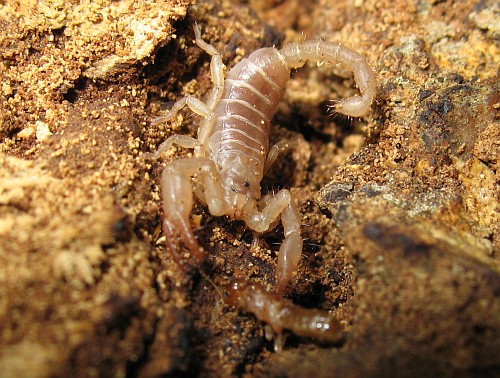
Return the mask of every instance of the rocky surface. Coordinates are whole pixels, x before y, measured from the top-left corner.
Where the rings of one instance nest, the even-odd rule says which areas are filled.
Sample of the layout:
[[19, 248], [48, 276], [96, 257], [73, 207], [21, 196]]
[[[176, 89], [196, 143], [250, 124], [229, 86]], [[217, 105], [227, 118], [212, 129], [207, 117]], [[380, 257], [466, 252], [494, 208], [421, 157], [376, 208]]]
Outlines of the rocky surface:
[[[62, 2], [0, 1], [0, 8], [0, 234], [0, 370], [7, 376], [256, 376], [275, 377], [332, 376], [492, 376], [500, 373], [499, 151], [500, 147], [499, 8], [495, 1], [425, 1], [413, 3], [398, 1], [235, 1], [178, 1], [145, 2], [123, 1]], [[216, 289], [236, 277], [273, 285], [276, 252], [282, 239], [282, 228], [261, 237], [258, 246], [252, 246], [253, 234], [241, 223], [211, 216], [200, 202], [195, 205], [193, 222], [208, 258], [203, 272], [185, 273], [170, 259], [161, 236], [159, 174], [169, 160], [187, 156], [189, 151], [174, 148], [156, 162], [143, 158], [172, 133], [195, 134], [198, 120], [187, 111], [172, 123], [154, 125], [151, 121], [187, 93], [203, 99], [210, 89], [209, 57], [193, 43], [192, 24], [200, 24], [204, 38], [220, 50], [228, 68], [256, 48], [317, 37], [342, 42], [366, 55], [378, 78], [378, 98], [363, 121], [327, 116], [327, 100], [350, 95], [356, 90], [349, 72], [341, 67], [308, 67], [293, 74], [274, 122], [272, 141], [294, 139], [297, 146], [280, 158], [262, 184], [266, 191], [290, 187], [303, 217], [304, 251], [299, 271], [286, 296], [302, 306], [329, 310], [337, 315], [348, 333], [344, 344], [330, 346], [288, 335], [285, 350], [275, 354], [263, 323], [224, 304]]]

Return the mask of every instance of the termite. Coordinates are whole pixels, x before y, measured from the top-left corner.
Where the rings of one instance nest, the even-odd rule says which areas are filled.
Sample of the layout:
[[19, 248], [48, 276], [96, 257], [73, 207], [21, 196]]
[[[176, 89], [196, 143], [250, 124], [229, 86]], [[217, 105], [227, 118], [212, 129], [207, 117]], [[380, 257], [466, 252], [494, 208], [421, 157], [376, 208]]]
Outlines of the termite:
[[275, 334], [275, 351], [280, 351], [283, 347], [283, 340], [282, 336], [284, 330], [289, 330], [297, 336], [312, 338], [324, 343], [338, 343], [344, 338], [343, 329], [338, 319], [327, 311], [318, 309], [309, 309], [298, 306], [277, 294], [267, 291], [265, 287], [259, 284], [240, 280], [235, 280], [225, 288], [225, 300], [227, 304], [238, 307], [244, 311], [252, 313], [256, 318], [266, 323], [271, 327]]

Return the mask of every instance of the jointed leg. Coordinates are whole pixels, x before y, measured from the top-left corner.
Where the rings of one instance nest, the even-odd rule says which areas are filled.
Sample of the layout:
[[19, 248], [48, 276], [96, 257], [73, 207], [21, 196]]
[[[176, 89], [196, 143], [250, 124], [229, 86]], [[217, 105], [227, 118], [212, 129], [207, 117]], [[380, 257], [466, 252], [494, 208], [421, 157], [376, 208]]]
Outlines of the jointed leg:
[[184, 148], [194, 148], [200, 146], [198, 139], [185, 135], [174, 134], [161, 143], [157, 150], [153, 153], [146, 153], [145, 156], [146, 158], [157, 159], [168, 149], [174, 144]]
[[[224, 87], [224, 66], [221, 56], [213, 46], [205, 42], [201, 37], [201, 30], [196, 24], [194, 30], [195, 32], [196, 42], [200, 48], [212, 56], [211, 65], [211, 74], [213, 85], [212, 91], [206, 103], [192, 96], [187, 96], [177, 101], [166, 115], [154, 119], [152, 123], [159, 123], [168, 121], [174, 118], [177, 113], [185, 106], [189, 106], [190, 110], [204, 118], [200, 125], [198, 132], [198, 145], [206, 145], [214, 124], [213, 111], [218, 104], [222, 96]], [[159, 156], [161, 152], [156, 152], [155, 157]], [[167, 148], [159, 147], [163, 152]]]
[[165, 122], [170, 120], [174, 118], [177, 113], [185, 106], [188, 106], [190, 110], [199, 115], [203, 117], [208, 118], [212, 116], [212, 112], [205, 103], [193, 96], [189, 95], [180, 99], [174, 104], [170, 110], [166, 115], [155, 118], [152, 122], [154, 124]]
[[296, 141], [285, 140], [281, 140], [270, 148], [266, 160], [264, 168], [264, 176], [268, 171], [269, 169], [276, 160], [280, 153], [282, 153], [286, 151], [290, 148], [294, 147], [298, 144], [297, 143]]
[[[215, 48], [215, 47], [205, 42], [201, 37], [201, 31], [198, 25], [195, 25], [194, 29], [197, 45], [213, 57], [210, 65], [213, 88], [210, 95], [207, 100], [206, 106], [212, 113], [219, 103], [223, 93], [224, 85], [224, 66], [221, 55]], [[213, 120], [206, 118], [206, 121], [201, 123], [198, 133], [198, 138], [203, 146], [206, 144], [212, 132], [213, 124]]]

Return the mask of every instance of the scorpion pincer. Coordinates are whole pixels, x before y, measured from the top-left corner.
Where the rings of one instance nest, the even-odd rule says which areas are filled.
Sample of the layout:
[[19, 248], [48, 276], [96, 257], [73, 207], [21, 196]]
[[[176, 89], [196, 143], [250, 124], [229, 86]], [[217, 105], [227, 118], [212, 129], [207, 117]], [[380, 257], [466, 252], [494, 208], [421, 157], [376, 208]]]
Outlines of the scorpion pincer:
[[[162, 143], [152, 157], [156, 158], [173, 145], [194, 149], [194, 156], [176, 160], [166, 165], [161, 176], [161, 187], [163, 203], [163, 227], [168, 248], [176, 262], [186, 271], [191, 266], [179, 250], [178, 239], [188, 248], [196, 263], [201, 265], [205, 259], [190, 224], [190, 215], [193, 205], [193, 191], [215, 217], [225, 215], [237, 220], [243, 220], [249, 228], [259, 233], [266, 232], [276, 225], [281, 217], [285, 238], [280, 247], [276, 271], [276, 292], [283, 294], [299, 263], [303, 243], [300, 231], [300, 217], [289, 190], [283, 189], [274, 195], [261, 198], [260, 181], [279, 153], [289, 146], [285, 140], [269, 148], [270, 123], [277, 110], [292, 69], [302, 67], [306, 61], [314, 62], [339, 63], [353, 72], [360, 94], [336, 102], [331, 106], [336, 112], [353, 117], [360, 117], [368, 111], [375, 96], [376, 81], [365, 57], [337, 43], [319, 40], [288, 44], [280, 50], [273, 48], [262, 48], [255, 51], [235, 65], [224, 80], [224, 66], [221, 56], [216, 49], [201, 38], [200, 28], [196, 25], [194, 29], [197, 45], [212, 56], [210, 69], [214, 86], [205, 104], [191, 95], [177, 101], [166, 115], [155, 119], [155, 123], [171, 120], [185, 105], [202, 117], [196, 138], [185, 135], [172, 135]], [[192, 184], [190, 179], [196, 175], [196, 181]]]

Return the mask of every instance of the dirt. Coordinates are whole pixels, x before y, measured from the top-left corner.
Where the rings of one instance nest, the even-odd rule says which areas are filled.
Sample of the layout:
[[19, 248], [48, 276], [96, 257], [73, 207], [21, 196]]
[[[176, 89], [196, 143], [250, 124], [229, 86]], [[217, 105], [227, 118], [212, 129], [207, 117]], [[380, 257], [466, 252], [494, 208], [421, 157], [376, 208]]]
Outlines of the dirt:
[[[434, 1], [410, 3], [401, 1], [203, 1], [119, 2], [8, 1], [0, 2], [0, 212], [0, 367], [3, 376], [57, 377], [62, 376], [257, 376], [261, 377], [346, 376], [492, 376], [500, 374], [500, 239], [498, 158], [500, 154], [499, 7], [494, 1]], [[254, 235], [243, 223], [211, 215], [203, 204], [196, 201], [192, 220], [207, 260], [202, 271], [184, 272], [171, 259], [162, 236], [159, 178], [163, 167], [172, 160], [189, 156], [190, 150], [173, 148], [157, 161], [144, 158], [172, 133], [195, 135], [199, 119], [186, 110], [172, 123], [151, 122], [180, 97], [190, 94], [203, 99], [211, 89], [209, 57], [194, 44], [193, 23], [201, 26], [203, 37], [220, 51], [228, 68], [257, 48], [316, 38], [339, 41], [365, 55], [377, 76], [377, 96], [370, 113], [360, 120], [327, 115], [328, 100], [355, 94], [352, 77], [343, 66], [310, 66], [293, 74], [273, 123], [272, 143], [285, 138], [296, 141], [294, 148], [280, 157], [262, 183], [264, 193], [290, 187], [302, 217], [305, 244], [298, 272], [285, 296], [300, 306], [327, 310], [339, 317], [348, 336], [341, 345], [327, 345], [288, 334], [284, 351], [275, 353], [265, 325], [251, 315], [227, 306], [216, 289], [236, 278], [254, 280], [273, 289], [276, 254], [283, 237], [282, 227], [260, 237], [258, 245], [252, 245]]]

